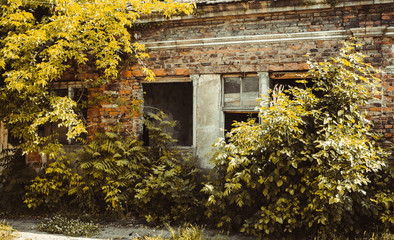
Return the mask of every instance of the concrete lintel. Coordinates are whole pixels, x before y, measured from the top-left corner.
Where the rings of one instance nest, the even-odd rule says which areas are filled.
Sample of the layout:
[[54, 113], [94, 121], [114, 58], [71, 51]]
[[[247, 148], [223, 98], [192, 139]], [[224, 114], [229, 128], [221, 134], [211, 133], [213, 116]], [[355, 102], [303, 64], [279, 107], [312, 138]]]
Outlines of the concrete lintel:
[[327, 31], [305, 32], [275, 34], [257, 35], [249, 35], [233, 36], [213, 38], [196, 39], [174, 40], [168, 41], [146, 42], [144, 43], [147, 49], [155, 50], [156, 49], [188, 48], [222, 45], [246, 44], [257, 43], [267, 43], [289, 41], [325, 40], [342, 39], [346, 39], [353, 35], [353, 36], [358, 37], [381, 36], [388, 36], [390, 37], [394, 35], [394, 27], [372, 27], [368, 28], [353, 28], [349, 30], [337, 30]]
[[350, 30], [355, 37], [368, 37], [383, 36], [385, 33], [387, 29], [387, 27], [385, 26], [380, 26], [378, 27], [357, 28], [351, 28]]
[[259, 35], [252, 35], [234, 36], [213, 38], [195, 39], [180, 40], [172, 41], [150, 42], [144, 42], [146, 48], [151, 50], [160, 49], [183, 48], [190, 48], [206, 46], [225, 45], [243, 44], [260, 43], [269, 43], [273, 42], [294, 41], [317, 40], [347, 39], [351, 34], [346, 30], [334, 30], [332, 31], [304, 32], [294, 33], [273, 34]]

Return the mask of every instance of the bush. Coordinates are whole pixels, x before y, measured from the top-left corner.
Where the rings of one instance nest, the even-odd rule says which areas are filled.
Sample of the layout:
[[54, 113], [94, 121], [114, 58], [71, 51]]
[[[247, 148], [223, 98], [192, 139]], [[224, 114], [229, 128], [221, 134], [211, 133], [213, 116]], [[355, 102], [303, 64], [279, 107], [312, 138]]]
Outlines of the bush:
[[207, 215], [221, 227], [237, 230], [258, 236], [267, 235], [278, 237], [290, 232], [295, 233], [317, 235], [326, 238], [342, 234], [350, 236], [361, 233], [368, 228], [377, 228], [384, 220], [387, 228], [392, 224], [393, 208], [391, 191], [393, 182], [385, 163], [386, 154], [375, 142], [376, 137], [371, 131], [371, 123], [359, 107], [365, 105], [376, 93], [378, 79], [372, 74], [377, 71], [371, 66], [364, 63], [362, 55], [354, 50], [355, 44], [347, 43], [339, 57], [329, 62], [311, 63], [310, 73], [313, 78], [313, 87], [293, 88], [283, 92], [276, 88], [269, 101], [261, 101], [259, 116], [260, 124], [252, 120], [245, 123], [239, 123], [228, 135], [228, 142], [221, 138], [215, 145], [215, 153], [212, 161], [215, 165], [213, 180], [204, 187], [204, 191], [209, 194]]
[[19, 149], [4, 149], [0, 153], [0, 209], [2, 213], [10, 213], [14, 214], [22, 211], [27, 209], [23, 209], [23, 197], [26, 192], [25, 187], [36, 175], [35, 171], [26, 165], [25, 157], [22, 155], [22, 151]]
[[121, 217], [134, 210], [152, 224], [161, 225], [174, 222], [198, 220], [199, 209], [202, 205], [199, 199], [201, 185], [197, 180], [199, 173], [192, 159], [181, 152], [172, 144], [176, 141], [164, 130], [176, 123], [165, 120], [166, 116], [162, 113], [151, 116], [156, 120], [146, 120], [145, 124], [150, 132], [150, 147], [143, 147], [141, 142], [132, 137], [121, 136], [114, 131], [95, 134], [96, 138], [75, 154], [75, 165], [79, 172], [73, 171], [69, 160], [73, 157], [62, 154], [55, 154], [57, 161], [49, 165], [44, 174], [34, 179], [29, 187], [29, 191], [26, 195], [25, 202], [29, 208], [37, 208], [51, 211], [65, 209], [75, 209], [92, 214], [103, 213], [107, 210], [113, 213], [115, 217]]
[[98, 233], [99, 229], [94, 223], [90, 222], [84, 222], [78, 219], [71, 219], [64, 217], [56, 215], [46, 219], [39, 223], [38, 228], [41, 231], [54, 234], [63, 234], [69, 236], [82, 236], [89, 237], [94, 235]]
[[81, 207], [97, 206], [98, 209], [104, 210], [106, 209], [112, 211], [118, 215], [122, 215], [134, 201], [135, 187], [144, 178], [149, 167], [149, 160], [145, 156], [145, 150], [142, 146], [141, 142], [132, 137], [124, 137], [114, 132], [97, 133], [95, 140], [86, 145], [77, 155], [77, 163], [83, 175], [83, 183], [77, 188], [73, 189], [72, 193], [76, 193], [78, 197], [78, 201], [82, 203]]
[[149, 140], [150, 146], [147, 147], [147, 156], [150, 160], [149, 170], [147, 174], [140, 183], [136, 185], [136, 201], [135, 205], [136, 209], [140, 215], [144, 216], [148, 223], [160, 225], [183, 222], [195, 222], [199, 220], [200, 214], [202, 207], [200, 194], [201, 186], [199, 179], [200, 172], [196, 167], [195, 160], [186, 154], [181, 152], [178, 148], [173, 146], [175, 140], [164, 130], [175, 126], [175, 122], [169, 121], [164, 113], [151, 114], [149, 119], [144, 120], [146, 128], [149, 132]]
[[44, 212], [48, 211], [51, 212], [63, 210], [70, 208], [76, 208], [72, 201], [74, 198], [71, 193], [71, 190], [80, 184], [81, 180], [81, 176], [77, 173], [73, 172], [69, 158], [65, 153], [60, 151], [61, 152], [54, 152], [50, 155], [58, 160], [49, 164], [45, 171], [31, 181], [30, 185], [26, 187], [27, 191], [24, 197], [24, 202], [28, 208], [38, 209]]

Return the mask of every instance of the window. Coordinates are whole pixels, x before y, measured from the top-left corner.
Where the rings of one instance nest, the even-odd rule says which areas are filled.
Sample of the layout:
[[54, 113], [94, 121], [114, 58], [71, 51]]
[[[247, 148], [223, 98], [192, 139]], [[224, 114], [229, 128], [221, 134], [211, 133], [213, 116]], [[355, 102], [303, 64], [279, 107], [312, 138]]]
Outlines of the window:
[[224, 109], [229, 110], [233, 109], [236, 110], [254, 109], [258, 103], [256, 101], [259, 96], [259, 79], [257, 75], [255, 76], [231, 76], [223, 78], [223, 86], [224, 98], [223, 96]]
[[227, 75], [223, 76], [222, 81], [223, 92], [222, 99], [222, 107], [224, 119], [224, 127], [225, 131], [229, 131], [233, 128], [232, 124], [236, 121], [238, 122], [242, 121], [246, 121], [251, 118], [258, 119], [258, 112], [256, 109], [257, 104], [257, 100], [260, 96], [260, 86], [261, 86], [259, 78], [257, 74], [241, 74], [237, 75]]
[[[56, 82], [53, 82], [50, 87], [51, 91], [51, 94], [62, 97], [68, 97], [73, 100], [77, 103], [77, 108], [75, 110], [79, 117], [86, 125], [87, 121], [87, 110], [88, 92], [83, 82], [79, 81], [60, 81]], [[67, 135], [66, 135], [69, 130], [67, 127], [59, 127], [57, 123], [46, 123], [43, 127], [39, 128], [39, 135], [43, 136], [47, 136], [54, 135], [57, 140], [62, 144], [69, 145], [79, 143], [74, 138], [73, 140], [67, 139]], [[86, 139], [86, 135], [84, 132], [79, 138]]]
[[[173, 138], [177, 140], [177, 145], [182, 146], [187, 146], [189, 147], [193, 145], [193, 86], [188, 77], [188, 81], [172, 82], [163, 82], [145, 83], [143, 84], [144, 98], [144, 114], [155, 113], [158, 111], [162, 111], [167, 114], [170, 120], [174, 120], [178, 123], [174, 128], [169, 130]], [[143, 139], [146, 145], [149, 145], [148, 140], [148, 133], [144, 128], [143, 135]]]

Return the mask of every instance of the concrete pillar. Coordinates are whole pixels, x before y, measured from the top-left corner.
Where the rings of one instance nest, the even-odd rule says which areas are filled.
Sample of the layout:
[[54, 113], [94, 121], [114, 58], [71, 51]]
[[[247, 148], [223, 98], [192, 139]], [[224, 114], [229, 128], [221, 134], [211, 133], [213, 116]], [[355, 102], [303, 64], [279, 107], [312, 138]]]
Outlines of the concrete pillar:
[[260, 80], [260, 95], [265, 96], [269, 96], [270, 85], [269, 82], [269, 76], [268, 72], [260, 72], [259, 71], [258, 76]]
[[194, 79], [196, 87], [195, 91], [196, 95], [195, 102], [196, 102], [195, 111], [196, 155], [199, 160], [200, 167], [205, 168], [212, 168], [212, 166], [209, 162], [212, 146], [219, 137], [221, 137], [221, 128], [220, 124], [221, 110], [220, 106], [221, 104], [221, 74], [206, 74], [204, 75], [194, 76]]

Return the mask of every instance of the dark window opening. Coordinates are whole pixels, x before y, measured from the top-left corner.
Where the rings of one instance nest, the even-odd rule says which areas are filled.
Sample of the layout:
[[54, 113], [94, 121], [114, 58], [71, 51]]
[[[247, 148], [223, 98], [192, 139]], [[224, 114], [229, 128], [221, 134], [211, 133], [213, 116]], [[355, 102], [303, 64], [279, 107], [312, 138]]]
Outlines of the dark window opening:
[[[78, 118], [82, 120], [86, 127], [87, 121], [87, 113], [88, 97], [88, 93], [87, 89], [80, 86], [74, 85], [76, 84], [72, 82], [67, 84], [70, 87], [62, 88], [57, 88], [56, 89], [57, 85], [52, 86], [51, 94], [61, 97], [68, 97], [73, 100], [77, 103], [77, 108], [76, 106], [75, 112], [78, 116]], [[70, 139], [72, 140], [67, 139], [67, 133], [69, 130], [68, 128], [63, 126], [59, 127], [58, 124], [60, 123], [46, 123], [45, 126], [39, 129], [39, 135], [44, 136], [53, 136], [60, 143], [66, 145], [70, 145], [77, 144], [81, 143], [80, 139], [86, 140], [87, 136], [86, 133], [82, 133], [77, 139]]]
[[[144, 99], [144, 114], [149, 116], [149, 113], [157, 113], [158, 111], [162, 111], [167, 114], [170, 120], [175, 120], [177, 123], [173, 129], [168, 129], [170, 132], [173, 138], [177, 140], [177, 145], [182, 146], [192, 146], [193, 142], [192, 134], [193, 126], [193, 87], [191, 82], [172, 82], [168, 83], [143, 83]], [[149, 137], [148, 133], [144, 127], [142, 139], [148, 145]]]

